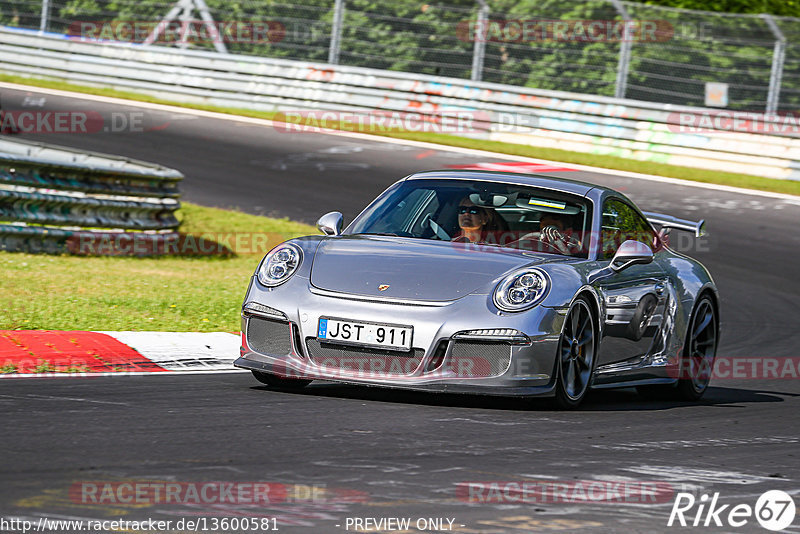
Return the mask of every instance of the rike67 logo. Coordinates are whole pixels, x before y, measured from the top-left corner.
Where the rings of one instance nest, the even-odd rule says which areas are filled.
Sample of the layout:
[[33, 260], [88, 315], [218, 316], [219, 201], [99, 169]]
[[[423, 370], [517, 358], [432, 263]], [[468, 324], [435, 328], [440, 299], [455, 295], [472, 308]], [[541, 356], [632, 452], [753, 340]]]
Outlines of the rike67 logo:
[[721, 527], [725, 526], [739, 528], [748, 524], [754, 517], [762, 527], [771, 531], [781, 531], [789, 527], [795, 519], [796, 509], [793, 498], [786, 492], [778, 490], [772, 490], [764, 493], [758, 498], [754, 506], [744, 503], [734, 505], [728, 504], [722, 505], [718, 504], [719, 492], [714, 493], [712, 497], [706, 494], [697, 499], [690, 493], [678, 493], [674, 502], [667, 525], [671, 526], [692, 527]]

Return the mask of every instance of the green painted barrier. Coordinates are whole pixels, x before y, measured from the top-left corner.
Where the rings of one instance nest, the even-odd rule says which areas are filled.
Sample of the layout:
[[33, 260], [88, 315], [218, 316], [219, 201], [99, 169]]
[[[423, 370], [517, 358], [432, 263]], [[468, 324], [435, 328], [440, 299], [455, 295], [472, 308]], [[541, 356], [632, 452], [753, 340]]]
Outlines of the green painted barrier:
[[[133, 195], [145, 197], [174, 198], [179, 197], [178, 184], [179, 178], [173, 179], [153, 178], [149, 179], [106, 173], [95, 174], [54, 167], [43, 168], [12, 166], [4, 166], [0, 171], [0, 184], [39, 188], [53, 189], [107, 195]], [[4, 163], [0, 157], [0, 166]]]
[[[170, 247], [164, 245], [176, 239], [179, 223], [174, 212], [180, 207], [178, 185], [183, 176], [179, 171], [157, 165], [108, 155], [82, 152], [72, 149], [2, 137], [0, 141], [0, 251], [60, 254], [156, 255], [170, 253]], [[117, 244], [106, 248], [95, 246], [110, 241]]]

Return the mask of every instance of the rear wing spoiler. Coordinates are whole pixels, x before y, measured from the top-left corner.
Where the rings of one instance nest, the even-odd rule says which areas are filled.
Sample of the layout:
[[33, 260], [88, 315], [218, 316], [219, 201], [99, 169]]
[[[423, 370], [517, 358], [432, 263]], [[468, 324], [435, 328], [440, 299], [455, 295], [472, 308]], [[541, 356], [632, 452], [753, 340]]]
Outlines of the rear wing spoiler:
[[701, 220], [698, 222], [681, 219], [668, 215], [649, 212], [643, 212], [650, 223], [658, 225], [663, 229], [673, 229], [693, 232], [698, 239], [705, 234], [705, 221]]

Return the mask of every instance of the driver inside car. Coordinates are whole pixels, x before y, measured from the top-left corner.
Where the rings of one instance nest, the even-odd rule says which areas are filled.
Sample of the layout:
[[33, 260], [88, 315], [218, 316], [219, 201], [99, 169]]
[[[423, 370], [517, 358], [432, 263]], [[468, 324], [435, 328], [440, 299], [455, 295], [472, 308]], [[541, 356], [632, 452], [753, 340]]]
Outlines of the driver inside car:
[[508, 230], [503, 220], [493, 208], [484, 207], [475, 205], [468, 196], [462, 199], [459, 205], [457, 218], [460, 231], [453, 239], [453, 241], [476, 243], [480, 243], [491, 241], [490, 234], [493, 232]]
[[569, 255], [573, 254], [581, 249], [581, 242], [572, 235], [572, 229], [564, 215], [553, 213], [544, 213], [541, 217], [539, 223], [540, 225], [539, 240], [559, 250], [562, 254]]

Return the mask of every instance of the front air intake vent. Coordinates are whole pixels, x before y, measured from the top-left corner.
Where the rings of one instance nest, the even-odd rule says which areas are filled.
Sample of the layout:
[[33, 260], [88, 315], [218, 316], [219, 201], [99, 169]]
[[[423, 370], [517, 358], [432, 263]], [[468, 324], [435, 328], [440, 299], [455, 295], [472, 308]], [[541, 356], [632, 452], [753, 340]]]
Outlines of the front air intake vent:
[[464, 341], [456, 340], [453, 344], [452, 350], [447, 363], [448, 367], [458, 376], [464, 378], [483, 378], [499, 376], [506, 372], [510, 364], [512, 347], [509, 343], [499, 342]]
[[250, 348], [259, 353], [284, 356], [292, 353], [291, 336], [290, 326], [288, 322], [282, 321], [264, 319], [256, 317], [248, 317], [247, 324], [246, 339]]

